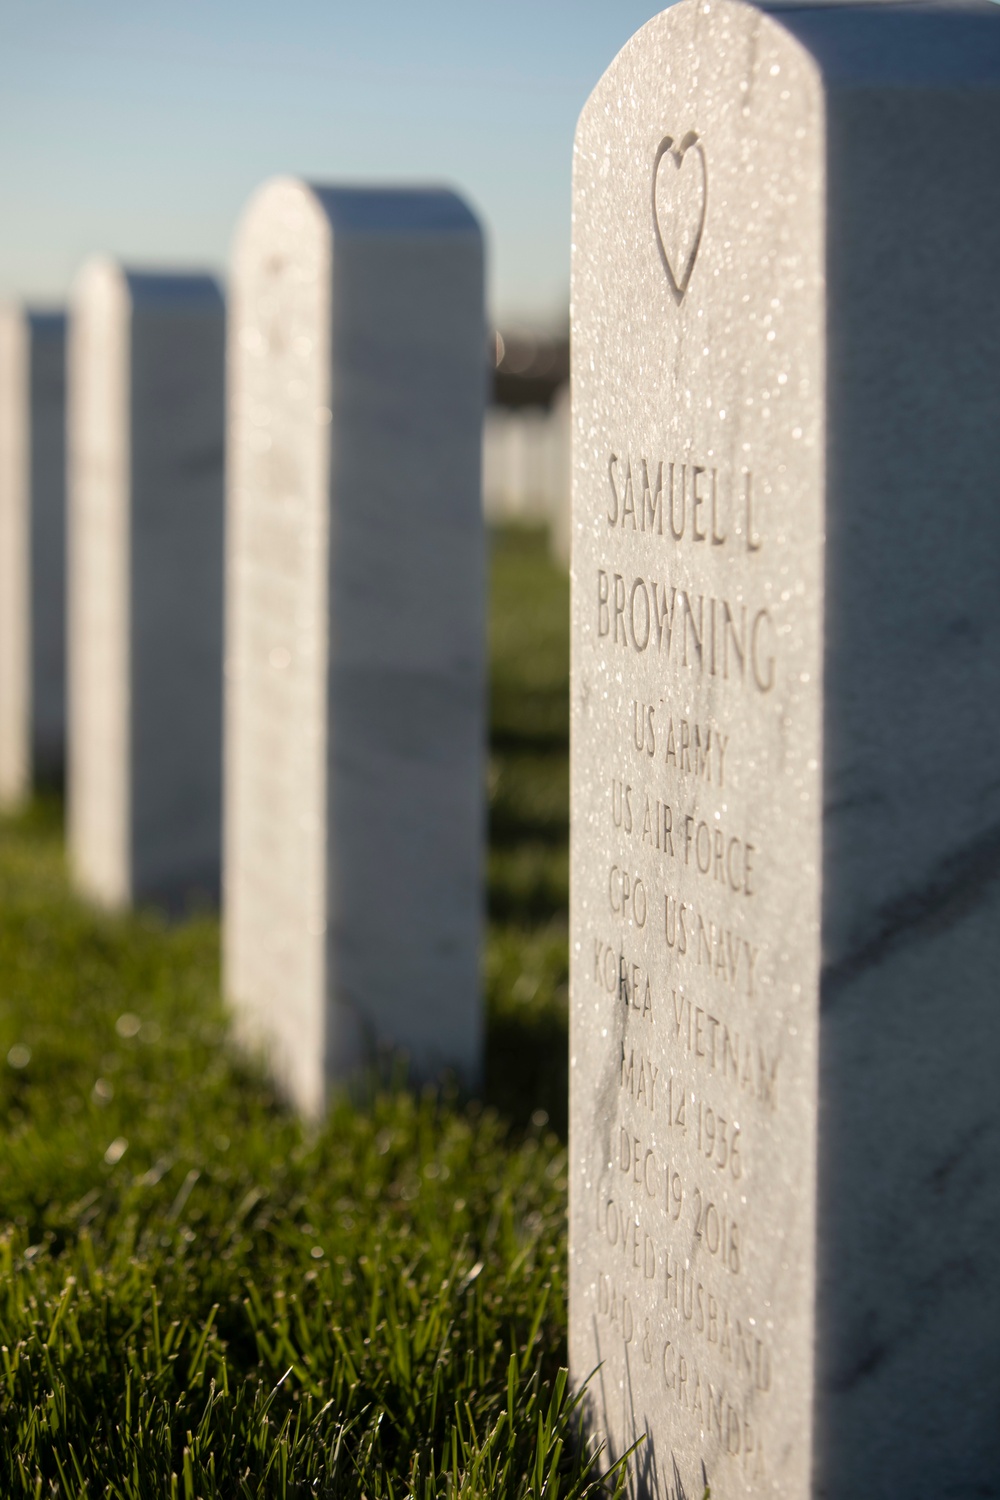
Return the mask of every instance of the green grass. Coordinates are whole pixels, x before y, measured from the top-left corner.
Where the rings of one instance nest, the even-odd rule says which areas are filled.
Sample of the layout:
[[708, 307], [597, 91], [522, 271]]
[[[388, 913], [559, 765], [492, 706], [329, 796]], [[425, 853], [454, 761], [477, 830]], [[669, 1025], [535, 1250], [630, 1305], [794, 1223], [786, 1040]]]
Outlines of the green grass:
[[565, 1381], [565, 1242], [567, 707], [567, 586], [534, 536], [515, 534], [496, 539], [493, 564], [490, 928], [487, 952], [488, 1054], [483, 1102], [399, 1090], [336, 1108], [319, 1131], [300, 1126], [258, 1075], [229, 1049], [218, 993], [218, 928], [207, 917], [171, 928], [152, 916], [112, 920], [75, 902], [65, 884], [58, 803], [42, 803], [0, 830], [0, 1495], [44, 1497], [400, 1496], [583, 1496], [598, 1489], [602, 1464], [588, 1462]]

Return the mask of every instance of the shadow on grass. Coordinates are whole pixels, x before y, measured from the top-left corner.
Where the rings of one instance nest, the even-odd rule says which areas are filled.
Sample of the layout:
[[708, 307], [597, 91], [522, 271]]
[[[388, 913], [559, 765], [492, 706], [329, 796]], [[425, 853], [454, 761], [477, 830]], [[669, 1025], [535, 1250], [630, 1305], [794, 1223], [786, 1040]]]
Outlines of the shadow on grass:
[[538, 1007], [531, 1013], [500, 1007], [491, 1009], [488, 1020], [484, 1090], [485, 1100], [517, 1129], [549, 1127], [564, 1141], [567, 1133], [568, 1074], [567, 1022], [565, 1005], [552, 1004]]
[[568, 1101], [568, 850], [569, 588], [567, 575], [551, 563], [544, 531], [513, 528], [493, 533], [491, 555], [490, 675], [491, 679], [488, 906], [490, 921], [486, 960], [487, 1036], [484, 1089], [486, 1100], [517, 1128], [547, 1125], [565, 1139]]

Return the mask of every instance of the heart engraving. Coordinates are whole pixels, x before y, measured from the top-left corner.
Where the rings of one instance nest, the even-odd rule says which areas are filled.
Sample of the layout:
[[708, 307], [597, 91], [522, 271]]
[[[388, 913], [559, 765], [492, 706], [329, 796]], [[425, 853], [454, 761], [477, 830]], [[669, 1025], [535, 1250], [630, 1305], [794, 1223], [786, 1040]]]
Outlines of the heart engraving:
[[670, 135], [663, 138], [655, 155], [652, 179], [652, 200], [654, 227], [659, 252], [676, 304], [680, 304], [688, 288], [700, 247], [707, 212], [707, 167], [704, 150], [697, 132], [688, 131], [678, 145]]

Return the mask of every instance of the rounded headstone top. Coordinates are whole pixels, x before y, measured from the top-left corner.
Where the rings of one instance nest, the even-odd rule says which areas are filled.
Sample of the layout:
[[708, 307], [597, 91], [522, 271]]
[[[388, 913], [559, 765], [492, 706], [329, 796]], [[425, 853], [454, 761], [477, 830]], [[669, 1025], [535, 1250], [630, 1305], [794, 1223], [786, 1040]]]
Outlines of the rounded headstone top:
[[118, 300], [124, 294], [126, 286], [125, 276], [122, 267], [113, 257], [99, 253], [90, 257], [81, 265], [72, 282], [70, 297], [71, 303], [75, 306], [93, 301]]
[[[991, 0], [819, 0], [813, 4], [792, 0], [681, 0], [640, 27], [613, 61], [590, 97], [604, 99], [603, 82], [619, 77], [621, 66], [641, 69], [680, 32], [711, 47], [717, 46], [728, 19], [743, 34], [756, 16], [761, 26], [774, 26], [798, 43], [817, 67], [826, 87], [848, 87], [882, 83], [899, 86], [954, 82], [965, 86], [1000, 85], [1000, 7]], [[589, 114], [589, 102], [581, 118]]]
[[47, 306], [35, 305], [16, 297], [0, 299], [0, 319], [6, 323], [26, 323], [36, 333], [56, 332], [64, 328], [66, 317], [65, 310], [57, 306]]
[[197, 307], [222, 309], [223, 295], [218, 278], [210, 272], [200, 269], [145, 268], [132, 266], [106, 254], [96, 254], [85, 261], [74, 280], [71, 300], [75, 303], [95, 297], [124, 297], [132, 307], [152, 310], [168, 310]]
[[250, 198], [237, 231], [238, 242], [249, 228], [267, 221], [283, 223], [291, 219], [311, 220], [314, 228], [323, 224], [335, 234], [352, 236], [481, 234], [480, 223], [460, 194], [440, 185], [418, 186], [397, 185], [371, 186], [315, 183], [291, 176], [274, 178], [262, 184]]

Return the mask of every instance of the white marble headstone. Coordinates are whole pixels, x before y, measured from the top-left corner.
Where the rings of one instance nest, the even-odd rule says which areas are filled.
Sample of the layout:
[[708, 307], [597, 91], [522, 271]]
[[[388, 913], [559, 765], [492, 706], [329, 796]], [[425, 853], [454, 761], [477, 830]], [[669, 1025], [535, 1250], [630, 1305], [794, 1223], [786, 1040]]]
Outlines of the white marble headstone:
[[16, 303], [0, 307], [0, 805], [13, 808], [23, 802], [36, 784], [60, 779], [65, 766], [65, 316], [57, 312], [39, 312]]
[[68, 369], [68, 694], [69, 698], [68, 819], [71, 868], [79, 890], [99, 903], [113, 908], [151, 900], [174, 910], [217, 893], [220, 863], [223, 573], [224, 305], [218, 284], [209, 275], [139, 272], [100, 258], [88, 262], [77, 278], [72, 295]]
[[593, 1426], [618, 1455], [637, 1439], [637, 1491], [662, 1497], [823, 1496], [827, 1499], [996, 1495], [1000, 1476], [1000, 1189], [997, 1174], [1000, 1048], [1000, 316], [1000, 15], [993, 8], [878, 5], [763, 10], [728, 0], [684, 0], [643, 27], [611, 65], [581, 115], [574, 157], [570, 1360]]
[[246, 1040], [262, 1048], [290, 1097], [308, 1114], [322, 1111], [330, 1084], [389, 1049], [405, 1053], [417, 1077], [450, 1065], [470, 1081], [478, 1073], [481, 1044], [480, 954], [482, 917], [485, 561], [480, 489], [480, 446], [486, 376], [481, 232], [467, 206], [449, 191], [314, 187], [293, 179], [262, 187], [245, 212], [234, 254], [229, 369], [231, 402], [228, 476], [224, 983]]

